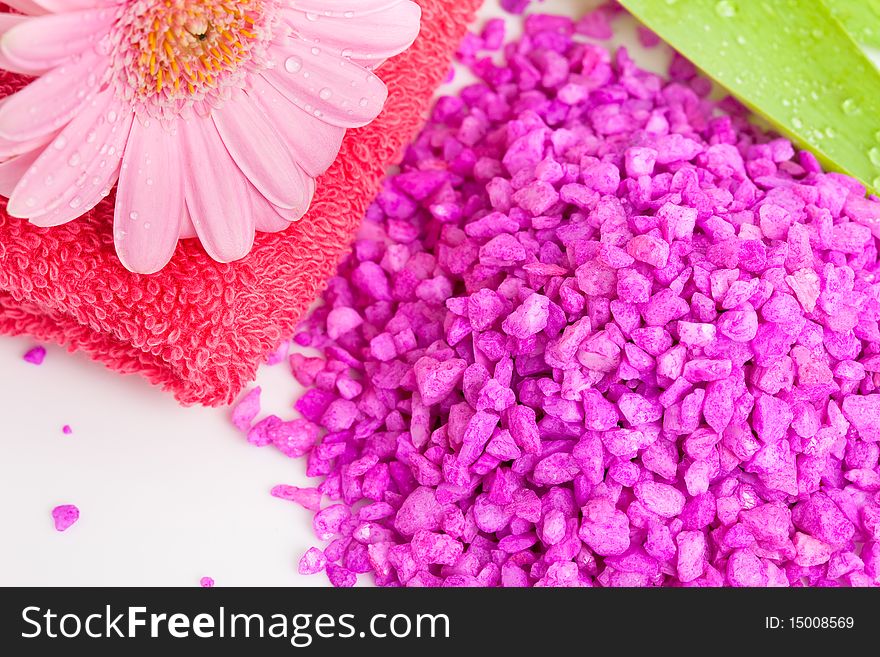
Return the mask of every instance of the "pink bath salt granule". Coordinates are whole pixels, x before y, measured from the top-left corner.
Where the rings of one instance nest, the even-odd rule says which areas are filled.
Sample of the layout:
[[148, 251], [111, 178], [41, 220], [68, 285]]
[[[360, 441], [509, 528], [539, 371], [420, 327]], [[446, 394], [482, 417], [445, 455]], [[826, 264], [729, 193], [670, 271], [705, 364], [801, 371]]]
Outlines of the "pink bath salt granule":
[[241, 431], [249, 431], [253, 421], [260, 412], [260, 407], [261, 387], [255, 387], [244, 395], [233, 408], [232, 415], [232, 423]]
[[322, 493], [319, 489], [313, 488], [300, 488], [295, 486], [285, 485], [277, 485], [271, 489], [271, 495], [274, 497], [294, 502], [306, 509], [314, 511], [318, 511], [321, 507]]
[[215, 581], [213, 578], [205, 576], [200, 579], [200, 587], [205, 588], [213, 588], [215, 585]]
[[311, 351], [290, 353], [291, 389], [308, 388], [294, 404], [298, 418], [252, 416], [253, 398], [240, 403], [236, 422], [251, 443], [305, 458], [312, 487], [277, 486], [272, 494], [312, 510], [317, 544], [299, 562], [300, 573], [323, 573], [336, 586], [353, 586], [362, 573], [381, 586], [864, 586], [880, 584], [880, 269], [877, 246], [880, 203], [852, 178], [822, 171], [814, 157], [751, 125], [736, 103], [711, 100], [709, 84], [680, 55], [673, 58], [668, 79], [639, 69], [622, 48], [613, 54], [582, 36], [607, 36], [614, 7], [582, 20], [531, 13], [521, 40], [502, 48], [498, 21], [466, 40], [460, 52], [481, 82], [438, 101], [427, 124], [366, 214], [362, 232], [293, 342]]
[[311, 575], [323, 571], [327, 564], [326, 557], [322, 551], [314, 547], [307, 550], [299, 562], [298, 568], [298, 572], [303, 575]]
[[44, 361], [48, 351], [42, 346], [36, 346], [27, 351], [23, 356], [24, 361], [34, 365], [41, 365]]
[[52, 511], [52, 516], [54, 523], [55, 529], [60, 532], [64, 532], [79, 520], [80, 512], [78, 508], [74, 505], [58, 505]]

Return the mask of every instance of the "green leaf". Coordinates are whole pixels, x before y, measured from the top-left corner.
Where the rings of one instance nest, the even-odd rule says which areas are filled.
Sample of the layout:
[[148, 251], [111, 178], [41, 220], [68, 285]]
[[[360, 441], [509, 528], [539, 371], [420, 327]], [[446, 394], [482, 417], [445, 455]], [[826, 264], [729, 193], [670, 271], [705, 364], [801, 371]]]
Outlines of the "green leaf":
[[858, 43], [880, 49], [880, 0], [822, 0], [830, 10], [832, 14]]
[[629, 11], [748, 106], [771, 122], [778, 130], [815, 153], [827, 167], [856, 177], [876, 192], [880, 190], [880, 74], [823, 3], [786, 0], [619, 0]]

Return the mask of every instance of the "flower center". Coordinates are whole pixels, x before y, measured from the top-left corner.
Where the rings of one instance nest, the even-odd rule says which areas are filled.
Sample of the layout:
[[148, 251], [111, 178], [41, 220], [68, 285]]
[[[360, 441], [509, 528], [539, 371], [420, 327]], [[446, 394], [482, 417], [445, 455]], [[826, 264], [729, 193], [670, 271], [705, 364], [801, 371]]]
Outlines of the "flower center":
[[266, 47], [276, 29], [278, 0], [132, 0], [121, 7], [120, 16], [109, 38], [116, 91], [139, 110], [161, 119], [172, 118], [191, 106], [205, 114], [225, 99], [236, 86], [240, 88], [247, 69], [265, 66]]

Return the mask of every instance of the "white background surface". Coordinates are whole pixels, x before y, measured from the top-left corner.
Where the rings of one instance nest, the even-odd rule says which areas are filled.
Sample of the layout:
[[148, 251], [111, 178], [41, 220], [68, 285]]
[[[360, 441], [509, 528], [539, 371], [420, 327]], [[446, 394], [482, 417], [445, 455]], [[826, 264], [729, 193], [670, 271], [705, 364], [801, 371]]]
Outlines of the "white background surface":
[[[218, 586], [326, 585], [324, 576], [302, 577], [295, 570], [300, 555], [313, 544], [310, 513], [291, 503], [272, 498], [268, 491], [276, 484], [310, 485], [301, 462], [290, 460], [272, 448], [260, 449], [250, 446], [228, 422], [229, 409], [181, 408], [173, 398], [136, 377], [113, 374], [82, 356], [49, 346], [45, 363], [38, 368], [21, 360], [33, 341], [0, 337], [0, 585], [197, 586], [202, 576], [213, 576]], [[264, 410], [290, 419], [297, 390], [286, 364], [260, 371]], [[82, 510], [79, 522], [62, 534], [54, 530], [50, 510], [58, 504], [75, 504]], [[536, 9], [579, 17], [594, 0], [548, 0]], [[664, 52], [631, 47], [640, 63], [656, 70]], [[504, 15], [496, 0], [487, 0], [481, 18]], [[618, 41], [634, 44], [632, 24], [623, 25]], [[517, 31], [518, 19], [508, 17], [509, 36]], [[66, 423], [74, 429], [69, 437], [61, 432]]]

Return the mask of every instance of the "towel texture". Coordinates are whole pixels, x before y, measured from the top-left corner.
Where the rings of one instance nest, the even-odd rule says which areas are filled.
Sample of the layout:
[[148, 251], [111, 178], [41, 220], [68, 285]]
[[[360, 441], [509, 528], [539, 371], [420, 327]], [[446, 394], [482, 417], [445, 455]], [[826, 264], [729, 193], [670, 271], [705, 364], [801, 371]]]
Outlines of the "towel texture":
[[[337, 161], [319, 181], [319, 189], [308, 216], [282, 234], [258, 234], [252, 254], [240, 262], [222, 265], [211, 260], [194, 239], [181, 242], [172, 262], [159, 274], [145, 277], [127, 272], [115, 257], [111, 227], [114, 203], [112, 195], [87, 216], [58, 228], [42, 229], [5, 214], [6, 199], [0, 199], [0, 333], [29, 335], [44, 341], [53, 341], [87, 353], [115, 371], [138, 374], [170, 391], [184, 404], [228, 404], [255, 375], [258, 365], [286, 339], [335, 270], [389, 165], [397, 162], [405, 145], [414, 137], [424, 120], [434, 91], [447, 75], [451, 58], [481, 0], [416, 0], [423, 8], [422, 32], [410, 50], [386, 63], [380, 72], [391, 92], [384, 113], [368, 127], [348, 132]], [[0, 71], [0, 98], [25, 85], [25, 79]]]

